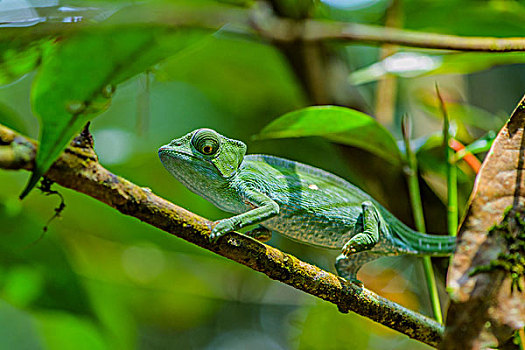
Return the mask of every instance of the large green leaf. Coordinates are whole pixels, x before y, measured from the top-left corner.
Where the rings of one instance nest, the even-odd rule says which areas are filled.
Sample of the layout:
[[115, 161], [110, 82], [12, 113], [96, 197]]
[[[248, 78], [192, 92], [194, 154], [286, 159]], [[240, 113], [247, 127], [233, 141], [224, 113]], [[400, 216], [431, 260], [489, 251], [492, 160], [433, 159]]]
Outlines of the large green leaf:
[[34, 111], [41, 119], [40, 147], [37, 155], [35, 168], [27, 186], [21, 196], [21, 199], [30, 191], [59, 155], [73, 136], [78, 133], [85, 123], [109, 107], [111, 94], [115, 85], [145, 70], [162, 59], [173, 54], [195, 40], [201, 38], [203, 32], [187, 31], [174, 32], [163, 28], [139, 25], [135, 26], [104, 27], [81, 32], [60, 42], [44, 59], [41, 69], [34, 83], [31, 96]]
[[274, 138], [283, 138], [313, 136], [321, 136], [338, 143], [358, 147], [373, 153], [395, 164], [399, 164], [403, 158], [393, 137], [388, 131], [373, 118], [361, 112], [349, 108], [334, 106], [314, 106], [287, 113], [267, 125], [256, 137], [257, 139]]

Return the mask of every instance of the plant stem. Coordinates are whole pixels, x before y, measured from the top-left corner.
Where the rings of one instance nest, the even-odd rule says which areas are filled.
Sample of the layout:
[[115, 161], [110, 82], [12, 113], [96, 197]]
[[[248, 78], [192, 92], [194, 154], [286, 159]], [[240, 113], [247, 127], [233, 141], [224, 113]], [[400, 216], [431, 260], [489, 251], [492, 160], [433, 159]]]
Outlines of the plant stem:
[[448, 115], [444, 101], [436, 84], [436, 89], [444, 119], [443, 130], [443, 136], [445, 151], [447, 182], [448, 195], [447, 210], [448, 233], [452, 236], [456, 236], [458, 228], [457, 183], [457, 168], [454, 161], [454, 151], [451, 146], [451, 138], [449, 130], [450, 124]]
[[[410, 140], [410, 130], [408, 116], [403, 117], [403, 133], [406, 152], [408, 163], [408, 169], [407, 176], [408, 178], [409, 192], [414, 219], [417, 230], [421, 232], [426, 232], [424, 217], [419, 184], [417, 175], [418, 173], [417, 159], [411, 147]], [[431, 260], [429, 256], [425, 256], [423, 259], [423, 265], [430, 298], [435, 319], [440, 323], [443, 324], [443, 319], [438, 292]]]
[[447, 143], [446, 149], [447, 161], [447, 177], [448, 199], [447, 207], [448, 217], [448, 229], [449, 235], [453, 236], [457, 235], [458, 226], [458, 222], [457, 191], [457, 169], [455, 164], [451, 163], [451, 159], [453, 155], [453, 151]]

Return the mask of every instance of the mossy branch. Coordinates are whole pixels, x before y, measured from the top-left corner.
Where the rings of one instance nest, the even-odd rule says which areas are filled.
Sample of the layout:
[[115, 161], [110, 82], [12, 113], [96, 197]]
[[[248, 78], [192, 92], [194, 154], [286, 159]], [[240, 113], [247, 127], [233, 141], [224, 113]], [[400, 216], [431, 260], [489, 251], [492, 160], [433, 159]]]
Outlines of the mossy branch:
[[[99, 164], [92, 147], [91, 139], [84, 134], [78, 136], [48, 171], [45, 176], [60, 185], [83, 193], [107, 204], [123, 213], [137, 218], [166, 232], [176, 236], [263, 273], [272, 278], [337, 305], [341, 312], [352, 311], [427, 344], [436, 347], [443, 336], [443, 327], [433, 320], [407, 309], [372, 292], [278, 250], [248, 237], [234, 233], [223, 236], [215, 244], [208, 240], [212, 222], [180, 207], [154, 194], [150, 189], [138, 186], [125, 179], [113, 174]], [[25, 137], [0, 124], [0, 168], [9, 169], [32, 169], [37, 146], [35, 141]]]

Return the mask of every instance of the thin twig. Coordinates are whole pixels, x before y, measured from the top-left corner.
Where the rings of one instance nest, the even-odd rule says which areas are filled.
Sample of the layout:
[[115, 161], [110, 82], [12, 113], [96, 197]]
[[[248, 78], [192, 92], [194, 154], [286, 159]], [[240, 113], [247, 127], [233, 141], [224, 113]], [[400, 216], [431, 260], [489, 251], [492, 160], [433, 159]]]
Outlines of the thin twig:
[[[154, 194], [150, 189], [140, 187], [123, 178], [116, 176], [104, 168], [92, 157], [86, 157], [86, 150], [70, 146], [46, 173], [47, 177], [62, 186], [81, 192], [101, 201], [127, 215], [133, 216], [162, 230], [261, 272], [272, 278], [337, 305], [340, 311], [345, 312], [352, 311], [432, 346], [436, 346], [442, 339], [443, 327], [429, 318], [407, 309], [372, 292], [278, 250], [248, 237], [234, 233], [223, 236], [217, 243], [210, 243], [209, 238], [212, 222], [173, 204]], [[16, 133], [0, 124], [0, 144], [13, 145]], [[34, 149], [27, 149], [31, 162], [24, 167], [30, 169], [34, 161]], [[36, 141], [29, 141], [36, 149]]]

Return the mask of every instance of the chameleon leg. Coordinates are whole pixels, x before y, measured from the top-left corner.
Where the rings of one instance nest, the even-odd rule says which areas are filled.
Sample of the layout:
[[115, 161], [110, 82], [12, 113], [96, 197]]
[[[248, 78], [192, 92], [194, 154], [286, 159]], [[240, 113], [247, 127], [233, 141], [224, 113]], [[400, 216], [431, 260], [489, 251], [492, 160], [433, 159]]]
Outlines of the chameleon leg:
[[379, 257], [378, 254], [367, 252], [361, 252], [352, 255], [348, 257], [343, 254], [340, 255], [336, 260], [335, 266], [338, 274], [340, 276], [351, 282], [355, 283], [362, 286], [363, 283], [357, 279], [357, 273], [360, 268], [366, 263], [373, 260], [377, 259]]
[[380, 223], [379, 216], [377, 209], [371, 202], [367, 201], [362, 203], [362, 231], [353, 236], [342, 248], [342, 253], [337, 259], [335, 265], [337, 271], [340, 276], [352, 282], [362, 285], [362, 282], [356, 278], [358, 270], [366, 263], [378, 257], [376, 253], [367, 252], [379, 242], [379, 227]]
[[356, 234], [343, 246], [342, 251], [343, 255], [347, 256], [373, 248], [375, 244], [377, 244], [379, 240], [379, 227], [380, 223], [379, 214], [376, 207], [371, 202], [367, 201], [362, 203], [363, 231]]
[[257, 225], [259, 226], [249, 231], [245, 232], [246, 235], [251, 237], [261, 242], [266, 242], [270, 240], [272, 236], [272, 231], [266, 228], [261, 225]]

